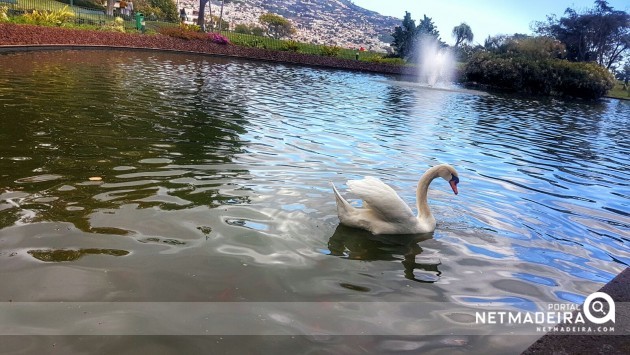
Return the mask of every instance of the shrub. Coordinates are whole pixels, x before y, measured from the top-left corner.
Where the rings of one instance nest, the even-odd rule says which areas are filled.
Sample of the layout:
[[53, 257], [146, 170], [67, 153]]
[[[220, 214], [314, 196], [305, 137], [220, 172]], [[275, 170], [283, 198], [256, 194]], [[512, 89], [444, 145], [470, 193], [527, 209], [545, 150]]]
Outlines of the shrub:
[[250, 47], [266, 49], [267, 47], [266, 43], [262, 40], [257, 38], [250, 39], [252, 38], [236, 37], [232, 37], [232, 43], [238, 45], [248, 47]]
[[375, 63], [383, 64], [402, 65], [406, 65], [407, 63], [404, 59], [400, 58], [388, 58], [376, 55], [371, 55], [373, 56], [368, 56], [361, 59], [364, 61]]
[[165, 26], [158, 28], [158, 33], [168, 36], [178, 38], [189, 40], [196, 39], [206, 39], [207, 35], [204, 33], [196, 31], [189, 30], [189, 25], [181, 25], [177, 27], [171, 27]]
[[75, 16], [74, 12], [70, 11], [67, 6], [65, 6], [59, 10], [49, 11], [42, 11], [34, 10], [30, 13], [22, 15], [25, 23], [31, 24], [42, 25], [46, 25], [50, 26], [52, 25], [61, 26], [62, 24], [70, 22]]
[[208, 39], [214, 43], [225, 45], [230, 44], [230, 42], [228, 38], [218, 33], [209, 33], [208, 35]]
[[6, 6], [0, 6], [0, 23], [3, 22], [8, 22], [9, 20], [7, 13], [8, 11], [8, 7]]
[[296, 41], [291, 40], [289, 41], [285, 41], [281, 44], [280, 49], [280, 50], [284, 51], [288, 51], [297, 52], [300, 48], [300, 44]]
[[199, 25], [193, 24], [188, 24], [182, 23], [178, 26], [184, 31], [197, 32], [201, 32], [201, 28]]
[[265, 30], [261, 27], [253, 25], [241, 24], [237, 24], [234, 28], [234, 32], [244, 34], [246, 34], [258, 36], [263, 36], [265, 32]]
[[506, 90], [545, 95], [554, 94], [593, 99], [603, 96], [614, 84], [614, 78], [607, 70], [594, 63], [577, 63], [564, 60], [550, 58], [546, 59], [533, 59], [525, 57], [509, 57], [482, 52], [474, 54], [463, 70], [466, 80]]
[[124, 21], [125, 20], [120, 17], [116, 17], [114, 20], [105, 24], [100, 27], [100, 30], [125, 33]]
[[558, 86], [557, 90], [567, 95], [572, 96], [593, 99], [606, 95], [607, 92], [614, 87], [615, 80], [612, 74], [598, 64], [590, 62], [578, 62], [558, 61], [555, 69], [562, 80]]
[[340, 53], [341, 49], [340, 47], [334, 46], [322, 46], [320, 51], [321, 55], [326, 56], [332, 57], [336, 56]]

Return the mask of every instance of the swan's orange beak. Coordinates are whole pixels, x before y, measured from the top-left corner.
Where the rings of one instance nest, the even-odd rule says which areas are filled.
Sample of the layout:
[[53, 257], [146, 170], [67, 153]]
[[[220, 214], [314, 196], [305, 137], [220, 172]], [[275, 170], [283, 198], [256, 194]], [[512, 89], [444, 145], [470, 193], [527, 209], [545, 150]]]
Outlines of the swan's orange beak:
[[459, 194], [458, 193], [458, 190], [457, 185], [459, 182], [459, 181], [458, 177], [453, 175], [451, 181], [450, 179], [449, 183], [455, 195]]

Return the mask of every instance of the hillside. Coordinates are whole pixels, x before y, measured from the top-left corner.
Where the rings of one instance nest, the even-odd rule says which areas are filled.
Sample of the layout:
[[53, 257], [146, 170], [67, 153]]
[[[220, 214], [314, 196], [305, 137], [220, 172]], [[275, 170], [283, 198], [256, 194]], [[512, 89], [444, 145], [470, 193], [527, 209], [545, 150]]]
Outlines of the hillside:
[[[370, 50], [384, 52], [389, 50], [391, 39], [390, 35], [393, 31], [394, 27], [400, 25], [401, 20], [393, 17], [384, 16], [360, 7], [347, 0], [234, 0], [225, 2], [223, 16], [232, 29], [236, 24], [258, 24], [258, 17], [264, 13], [271, 12], [281, 15], [293, 22], [298, 32], [291, 38], [302, 42], [332, 45], [336, 45], [349, 48], [357, 48], [362, 46]], [[199, 0], [180, 0], [179, 5], [197, 12], [199, 4]], [[212, 15], [219, 16], [220, 1], [214, 0], [211, 4]]]

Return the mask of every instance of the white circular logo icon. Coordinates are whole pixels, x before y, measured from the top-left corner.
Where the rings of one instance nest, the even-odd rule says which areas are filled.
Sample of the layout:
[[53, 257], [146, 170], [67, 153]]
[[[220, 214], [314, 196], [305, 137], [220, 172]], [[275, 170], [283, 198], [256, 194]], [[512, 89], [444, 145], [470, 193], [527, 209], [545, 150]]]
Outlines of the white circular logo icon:
[[[601, 292], [595, 292], [587, 297], [584, 302], [583, 310], [585, 315], [588, 320], [595, 324], [602, 324], [611, 321], [615, 324], [615, 304], [612, 298], [608, 294]], [[601, 299], [608, 304], [608, 308], [607, 313], [603, 302], [598, 299]], [[595, 312], [595, 315], [591, 312]]]

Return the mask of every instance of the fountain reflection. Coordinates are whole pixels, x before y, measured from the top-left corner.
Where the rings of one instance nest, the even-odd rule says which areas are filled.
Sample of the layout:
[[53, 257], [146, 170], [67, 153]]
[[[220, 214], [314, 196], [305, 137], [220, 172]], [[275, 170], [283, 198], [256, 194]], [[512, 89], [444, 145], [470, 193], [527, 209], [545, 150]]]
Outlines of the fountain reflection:
[[404, 277], [409, 280], [426, 283], [433, 283], [439, 280], [442, 272], [437, 268], [442, 262], [434, 260], [428, 260], [424, 262], [418, 262], [416, 257], [424, 251], [417, 243], [433, 238], [433, 233], [412, 235], [384, 236], [376, 236], [366, 231], [339, 225], [328, 241], [328, 249], [332, 255], [354, 260], [369, 261], [393, 261], [400, 260], [404, 270]]

